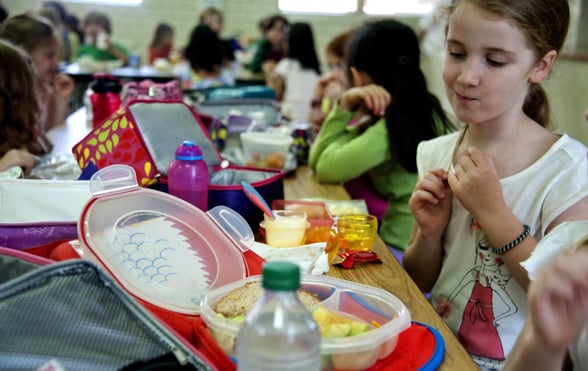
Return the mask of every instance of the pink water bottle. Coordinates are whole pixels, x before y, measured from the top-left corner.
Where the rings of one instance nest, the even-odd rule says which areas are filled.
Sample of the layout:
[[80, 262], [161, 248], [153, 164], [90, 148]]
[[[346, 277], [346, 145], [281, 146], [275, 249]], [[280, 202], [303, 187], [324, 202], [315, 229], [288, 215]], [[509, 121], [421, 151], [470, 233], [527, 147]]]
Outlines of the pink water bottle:
[[169, 193], [191, 203], [204, 211], [208, 211], [208, 199], [209, 171], [206, 162], [204, 161], [201, 149], [192, 141], [185, 141], [176, 149], [175, 158], [171, 163], [168, 170], [168, 187]]

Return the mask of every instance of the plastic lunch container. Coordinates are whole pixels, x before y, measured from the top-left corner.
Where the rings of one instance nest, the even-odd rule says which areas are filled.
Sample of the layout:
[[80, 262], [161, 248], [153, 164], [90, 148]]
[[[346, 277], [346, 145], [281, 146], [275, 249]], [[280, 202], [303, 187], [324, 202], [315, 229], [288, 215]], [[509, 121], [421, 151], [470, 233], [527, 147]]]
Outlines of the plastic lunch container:
[[276, 133], [248, 131], [241, 133], [241, 141], [243, 149], [245, 164], [247, 166], [262, 168], [270, 168], [283, 169], [286, 165], [288, 154], [293, 143], [293, 137], [289, 135]]
[[[323, 370], [337, 369], [354, 370], [360, 370], [370, 367], [379, 359], [385, 358], [393, 352], [396, 347], [399, 334], [410, 326], [411, 320], [410, 313], [403, 303], [395, 296], [381, 289], [330, 277], [310, 275], [301, 275], [301, 288], [317, 295], [323, 306], [330, 310], [338, 311], [364, 321], [370, 324], [370, 331], [349, 337], [321, 339], [321, 351], [323, 358]], [[201, 305], [201, 315], [220, 347], [229, 355], [234, 356], [234, 340], [241, 323], [222, 316], [214, 311], [215, 303], [232, 290], [251, 282], [261, 282], [261, 275], [255, 275], [227, 285], [213, 289], [203, 297]], [[372, 325], [377, 323], [379, 327]]]
[[112, 274], [124, 288], [136, 297], [162, 308], [184, 314], [199, 314], [201, 298], [209, 290], [245, 278], [248, 272], [243, 254], [254, 241], [254, 236], [246, 221], [237, 213], [225, 206], [218, 206], [206, 212], [180, 199], [165, 193], [138, 187], [134, 169], [126, 165], [113, 165], [96, 172], [90, 182], [92, 197], [83, 209], [78, 226], [80, 244], [75, 249], [81, 257], [96, 261]]

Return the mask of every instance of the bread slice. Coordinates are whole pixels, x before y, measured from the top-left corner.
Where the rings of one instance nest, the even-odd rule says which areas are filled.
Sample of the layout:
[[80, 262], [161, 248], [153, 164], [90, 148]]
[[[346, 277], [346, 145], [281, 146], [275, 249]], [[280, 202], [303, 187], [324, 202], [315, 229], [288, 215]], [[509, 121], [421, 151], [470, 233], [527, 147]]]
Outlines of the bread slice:
[[[215, 312], [219, 313], [226, 317], [231, 318], [241, 315], [246, 315], [256, 302], [259, 300], [263, 293], [263, 289], [261, 286], [260, 282], [250, 282], [245, 285], [231, 291], [220, 299], [216, 304], [214, 308]], [[300, 289], [298, 291], [298, 295], [303, 304], [310, 310], [320, 301], [318, 297], [307, 291]]]

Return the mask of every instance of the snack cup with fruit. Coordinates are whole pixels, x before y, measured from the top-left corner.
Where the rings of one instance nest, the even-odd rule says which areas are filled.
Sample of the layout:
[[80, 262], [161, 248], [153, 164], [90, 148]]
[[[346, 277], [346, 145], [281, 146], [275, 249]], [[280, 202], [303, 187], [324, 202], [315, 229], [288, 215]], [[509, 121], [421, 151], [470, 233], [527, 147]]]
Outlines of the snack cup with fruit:
[[241, 133], [241, 141], [243, 148], [243, 152], [246, 166], [264, 168], [284, 169], [290, 148], [293, 142], [292, 136], [286, 134], [266, 132], [257, 132], [249, 131]]
[[[307, 275], [302, 275], [300, 294], [307, 298], [311, 294], [315, 301], [303, 300], [317, 322], [321, 331], [321, 352], [323, 359], [322, 370], [340, 369], [351, 370], [361, 370], [371, 367], [379, 359], [385, 358], [393, 352], [396, 347], [399, 334], [410, 326], [411, 317], [404, 304], [392, 294], [380, 289], [330, 277]], [[203, 297], [201, 304], [201, 316], [221, 348], [230, 356], [235, 356], [234, 340], [247, 313], [234, 312], [230, 315], [222, 315], [219, 303], [233, 301], [236, 308], [249, 307], [243, 301], [255, 302], [252, 297], [239, 290], [252, 282], [259, 284], [262, 276], [252, 276], [212, 290]], [[258, 289], [259, 296], [262, 290]]]

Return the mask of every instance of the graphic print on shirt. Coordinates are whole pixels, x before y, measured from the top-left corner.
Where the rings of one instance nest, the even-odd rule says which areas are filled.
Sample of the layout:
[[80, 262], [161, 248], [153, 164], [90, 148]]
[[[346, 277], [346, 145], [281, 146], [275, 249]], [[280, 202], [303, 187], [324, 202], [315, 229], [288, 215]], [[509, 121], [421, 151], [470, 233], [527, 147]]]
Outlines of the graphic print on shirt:
[[463, 290], [470, 290], [469, 298], [465, 306], [462, 316], [458, 333], [458, 338], [470, 354], [496, 360], [505, 360], [503, 347], [498, 330], [501, 320], [514, 314], [519, 310], [505, 288], [512, 276], [500, 257], [492, 252], [492, 245], [477, 223], [473, 220], [470, 229], [475, 234], [476, 248], [476, 257], [474, 265], [461, 279], [458, 284], [448, 298], [445, 305], [449, 307], [453, 306], [453, 301]]

